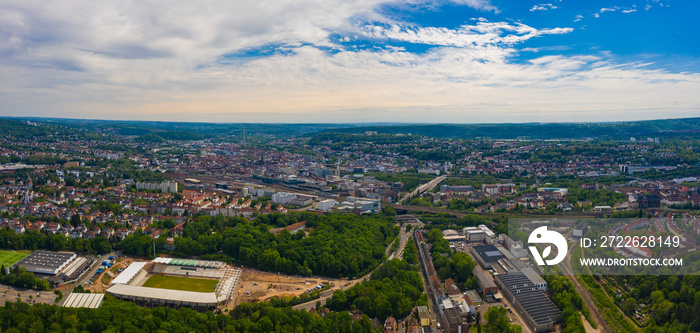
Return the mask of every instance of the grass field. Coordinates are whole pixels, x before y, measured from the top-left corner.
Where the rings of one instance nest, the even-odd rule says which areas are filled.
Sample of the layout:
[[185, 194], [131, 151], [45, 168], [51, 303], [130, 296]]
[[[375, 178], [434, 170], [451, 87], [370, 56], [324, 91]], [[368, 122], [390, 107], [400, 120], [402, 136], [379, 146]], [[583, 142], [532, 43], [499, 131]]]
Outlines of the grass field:
[[217, 284], [218, 280], [173, 276], [153, 275], [142, 285], [145, 287], [149, 287], [165, 289], [200, 292], [214, 292]]
[[30, 254], [33, 251], [25, 250], [20, 250], [16, 251], [10, 250], [0, 250], [0, 264], [6, 267], [10, 267]]

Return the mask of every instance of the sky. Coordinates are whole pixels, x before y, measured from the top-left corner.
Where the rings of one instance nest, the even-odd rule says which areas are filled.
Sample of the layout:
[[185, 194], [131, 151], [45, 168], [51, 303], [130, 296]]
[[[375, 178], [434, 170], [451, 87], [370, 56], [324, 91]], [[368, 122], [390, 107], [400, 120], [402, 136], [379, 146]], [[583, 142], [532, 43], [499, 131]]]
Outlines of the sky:
[[0, 116], [27, 116], [100, 119], [223, 122], [306, 123], [411, 122], [430, 123], [588, 122], [700, 117], [700, 41], [699, 26], [700, 0], [577, 1], [421, 0], [396, 1], [376, 0], [158, 0], [63, 0], [59, 1], [5, 0], [0, 2]]

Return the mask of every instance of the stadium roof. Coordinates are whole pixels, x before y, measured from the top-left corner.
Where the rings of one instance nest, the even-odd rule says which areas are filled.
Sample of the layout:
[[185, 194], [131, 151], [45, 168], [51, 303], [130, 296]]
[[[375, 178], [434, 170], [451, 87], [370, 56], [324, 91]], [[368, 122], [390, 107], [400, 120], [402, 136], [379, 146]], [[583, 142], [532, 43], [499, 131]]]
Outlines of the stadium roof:
[[133, 299], [144, 299], [161, 300], [172, 303], [188, 303], [200, 305], [216, 305], [217, 301], [215, 293], [211, 293], [184, 291], [155, 288], [124, 285], [125, 284], [115, 284], [107, 290], [107, 293]]
[[157, 258], [156, 258], [152, 261], [155, 263], [169, 264], [171, 262], [172, 258], [159, 257]]
[[128, 267], [111, 282], [114, 284], [128, 284], [133, 278], [148, 262], [134, 262]]
[[94, 309], [99, 307], [102, 303], [105, 295], [100, 293], [71, 293], [66, 299], [64, 303], [63, 302], [63, 307], [82, 308], [90, 308]]
[[186, 266], [193, 267], [216, 268], [220, 268], [224, 267], [224, 263], [220, 261], [194, 260], [190, 259], [186, 259], [164, 258], [160, 257], [153, 260], [154, 263], [158, 263], [170, 265]]

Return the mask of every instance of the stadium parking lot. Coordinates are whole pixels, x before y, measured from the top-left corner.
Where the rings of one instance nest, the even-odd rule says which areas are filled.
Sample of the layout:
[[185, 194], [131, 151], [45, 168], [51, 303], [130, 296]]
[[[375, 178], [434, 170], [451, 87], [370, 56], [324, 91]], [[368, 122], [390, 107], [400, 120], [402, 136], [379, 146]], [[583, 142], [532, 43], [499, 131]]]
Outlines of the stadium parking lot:
[[20, 298], [22, 302], [30, 304], [38, 303], [49, 304], [54, 304], [57, 295], [52, 291], [42, 291], [30, 290], [2, 285], [0, 285], [0, 302], [4, 303], [5, 301], [9, 301], [16, 302], [18, 298], [18, 293], [20, 294], [19, 298]]

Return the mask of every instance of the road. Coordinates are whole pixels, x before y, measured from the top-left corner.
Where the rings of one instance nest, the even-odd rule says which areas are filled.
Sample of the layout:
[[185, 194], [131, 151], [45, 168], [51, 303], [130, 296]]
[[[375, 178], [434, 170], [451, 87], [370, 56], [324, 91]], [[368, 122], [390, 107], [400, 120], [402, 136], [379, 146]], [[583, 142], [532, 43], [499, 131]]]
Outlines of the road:
[[95, 261], [91, 267], [83, 275], [76, 285], [81, 284], [83, 284], [94, 275], [102, 262], [103, 261], [108, 260], [109, 256], [114, 256], [116, 259], [117, 255], [116, 252], [111, 252], [113, 253], [108, 253], [101, 256], [95, 259]]
[[421, 193], [432, 190], [434, 188], [447, 177], [447, 174], [438, 177], [425, 184], [420, 185], [415, 189], [411, 192], [405, 195], [404, 197], [397, 201], [398, 204], [402, 204], [405, 200], [414, 196]]

